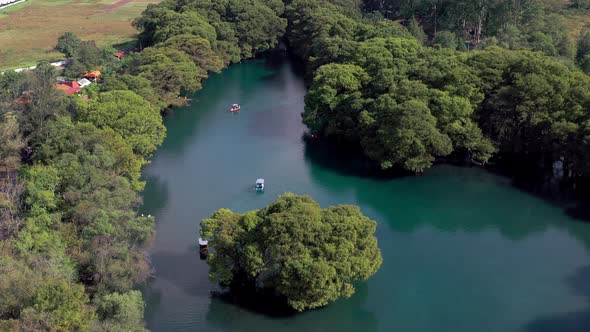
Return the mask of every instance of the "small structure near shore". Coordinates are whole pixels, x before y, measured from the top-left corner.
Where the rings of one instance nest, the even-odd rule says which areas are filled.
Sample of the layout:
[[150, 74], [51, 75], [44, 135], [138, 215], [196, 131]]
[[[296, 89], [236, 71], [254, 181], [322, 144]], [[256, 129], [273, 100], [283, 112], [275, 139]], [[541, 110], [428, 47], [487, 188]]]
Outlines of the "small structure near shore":
[[208, 241], [204, 239], [200, 238], [199, 237], [198, 243], [199, 241], [199, 246], [200, 258], [205, 260], [208, 254]]

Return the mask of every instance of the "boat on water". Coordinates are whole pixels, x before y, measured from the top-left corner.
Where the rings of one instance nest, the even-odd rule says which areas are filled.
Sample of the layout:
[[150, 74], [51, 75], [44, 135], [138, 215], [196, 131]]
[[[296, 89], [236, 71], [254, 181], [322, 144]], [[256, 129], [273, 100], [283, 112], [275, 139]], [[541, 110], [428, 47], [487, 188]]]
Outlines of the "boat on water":
[[255, 186], [255, 190], [260, 192], [264, 191], [264, 179], [257, 179], [256, 182]]
[[230, 112], [235, 113], [233, 112], [238, 112], [240, 109], [241, 108], [239, 104], [233, 104], [230, 110]]
[[208, 240], [207, 240], [200, 238], [198, 240], [199, 244], [199, 248], [200, 256], [201, 259], [205, 259], [207, 257], [208, 253]]

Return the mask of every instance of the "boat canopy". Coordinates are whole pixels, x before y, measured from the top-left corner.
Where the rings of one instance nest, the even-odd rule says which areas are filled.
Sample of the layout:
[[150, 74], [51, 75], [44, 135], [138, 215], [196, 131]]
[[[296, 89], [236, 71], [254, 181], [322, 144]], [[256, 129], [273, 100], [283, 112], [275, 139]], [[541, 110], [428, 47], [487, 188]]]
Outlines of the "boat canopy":
[[199, 238], [199, 245], [203, 246], [208, 245], [208, 241], [201, 238]]
[[264, 184], [264, 179], [257, 179], [256, 182], [256, 184]]
[[235, 107], [239, 107], [239, 104], [233, 104], [232, 107], [237, 108]]

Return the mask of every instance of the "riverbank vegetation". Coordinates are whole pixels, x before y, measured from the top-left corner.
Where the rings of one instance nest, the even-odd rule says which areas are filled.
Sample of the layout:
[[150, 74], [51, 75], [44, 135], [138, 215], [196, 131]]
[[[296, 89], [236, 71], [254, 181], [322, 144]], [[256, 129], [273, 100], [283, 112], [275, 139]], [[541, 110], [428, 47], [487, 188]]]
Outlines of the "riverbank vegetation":
[[323, 209], [310, 196], [299, 196], [287, 193], [263, 209], [236, 214], [226, 209], [219, 209], [209, 218], [201, 221], [201, 237], [208, 239], [213, 250], [208, 257], [211, 279], [225, 286], [236, 289], [254, 288], [272, 293], [285, 301], [293, 309], [300, 311], [324, 306], [342, 297], [350, 297], [354, 292], [353, 282], [367, 279], [379, 269], [382, 259], [375, 235], [376, 223], [363, 215], [358, 207], [347, 205], [334, 206]]
[[574, 178], [588, 175], [589, 128], [590, 78], [579, 70], [570, 68], [541, 53], [528, 50], [509, 50], [495, 46], [469, 52], [462, 52], [441, 47], [427, 47], [418, 39], [412, 37], [412, 27], [406, 30], [389, 21], [362, 18], [354, 3], [337, 5], [323, 0], [295, 0], [285, 10], [290, 23], [286, 36], [298, 54], [308, 65], [312, 80], [303, 117], [306, 124], [318, 134], [358, 146], [384, 169], [397, 168], [419, 173], [430, 167], [437, 158], [453, 155], [464, 155], [478, 163], [485, 163], [495, 154], [524, 157], [542, 164], [562, 161], [566, 176]]

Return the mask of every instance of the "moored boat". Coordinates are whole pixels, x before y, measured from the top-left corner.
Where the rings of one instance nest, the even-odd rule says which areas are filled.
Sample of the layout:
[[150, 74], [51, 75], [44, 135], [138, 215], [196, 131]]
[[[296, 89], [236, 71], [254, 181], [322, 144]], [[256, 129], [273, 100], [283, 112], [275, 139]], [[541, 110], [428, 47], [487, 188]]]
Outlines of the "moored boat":
[[230, 110], [230, 112], [238, 112], [240, 109], [241, 108], [239, 104], [233, 104]]
[[199, 244], [199, 248], [200, 256], [201, 259], [205, 259], [207, 257], [208, 253], [208, 241], [201, 238], [198, 239]]

